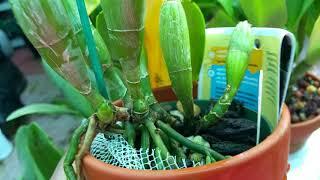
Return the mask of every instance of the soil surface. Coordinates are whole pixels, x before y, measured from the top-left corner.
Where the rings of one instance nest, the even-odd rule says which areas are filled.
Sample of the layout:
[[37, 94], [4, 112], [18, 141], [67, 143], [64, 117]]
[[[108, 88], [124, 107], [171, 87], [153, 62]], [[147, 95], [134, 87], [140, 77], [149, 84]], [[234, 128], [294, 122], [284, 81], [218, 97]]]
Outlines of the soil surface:
[[210, 143], [212, 149], [222, 154], [227, 155], [236, 155], [245, 151], [255, 146], [256, 144], [256, 131], [257, 125], [254, 121], [244, 118], [243, 119], [243, 114], [244, 108], [240, 103], [234, 102], [231, 106], [229, 110], [221, 120], [216, 124], [210, 128], [205, 132], [201, 132], [201, 136]]
[[[256, 131], [257, 127], [256, 122], [249, 119], [243, 117], [245, 109], [239, 102], [233, 102], [230, 107], [228, 112], [224, 116], [224, 117], [211, 127], [209, 129], [203, 130], [197, 134], [204, 138], [209, 143], [211, 148], [220, 153], [224, 155], [236, 155], [245, 151], [255, 146], [256, 144]], [[211, 101], [206, 109], [202, 109], [199, 117], [194, 120], [196, 121], [203, 116], [208, 113], [215, 103]], [[174, 128], [182, 134], [184, 134], [187, 138], [190, 134], [190, 129], [186, 130], [183, 126]], [[188, 132], [189, 134], [184, 133]], [[197, 100], [195, 103], [197, 104]]]

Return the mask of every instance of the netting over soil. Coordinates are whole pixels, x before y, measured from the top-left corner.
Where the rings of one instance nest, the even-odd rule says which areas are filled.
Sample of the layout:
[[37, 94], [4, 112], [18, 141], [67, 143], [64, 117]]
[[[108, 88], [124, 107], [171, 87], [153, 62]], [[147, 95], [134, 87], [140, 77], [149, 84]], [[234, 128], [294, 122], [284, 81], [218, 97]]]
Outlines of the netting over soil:
[[[106, 134], [99, 133], [95, 138], [91, 146], [90, 153], [96, 158], [104, 162], [115, 166], [132, 169], [141, 170], [164, 170], [187, 168], [186, 160], [182, 160], [179, 164], [176, 157], [170, 155], [165, 159], [161, 159], [160, 152], [153, 149], [149, 149], [145, 150], [141, 149], [136, 149], [129, 145], [128, 143], [121, 134], [108, 133]], [[203, 164], [197, 163], [192, 162], [192, 166], [199, 166]]]

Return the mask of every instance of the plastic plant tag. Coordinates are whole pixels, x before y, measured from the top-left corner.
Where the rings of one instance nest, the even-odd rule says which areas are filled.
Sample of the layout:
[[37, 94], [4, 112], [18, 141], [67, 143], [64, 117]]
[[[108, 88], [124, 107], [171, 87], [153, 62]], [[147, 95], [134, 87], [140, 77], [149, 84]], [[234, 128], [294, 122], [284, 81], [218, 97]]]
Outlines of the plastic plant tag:
[[[256, 48], [252, 52], [250, 56], [250, 63], [235, 99], [240, 102], [248, 109], [259, 114], [261, 113], [261, 118], [265, 120], [269, 128], [269, 132], [273, 131], [277, 124], [286, 93], [288, 82], [292, 67], [295, 49], [295, 40], [293, 34], [285, 30], [273, 28], [253, 28], [253, 32], [256, 36], [255, 43]], [[227, 53], [230, 38], [233, 28], [211, 28], [206, 30], [206, 44], [204, 58], [200, 74], [198, 90], [198, 99], [211, 99], [216, 100], [223, 94], [226, 84], [226, 73], [225, 60]], [[261, 112], [257, 111], [261, 108]], [[261, 101], [259, 104], [259, 97]]]
[[[261, 99], [262, 91], [262, 83], [259, 83], [258, 98], [258, 104], [257, 121], [257, 129], [256, 140], [256, 144], [259, 144], [260, 140], [261, 128], [261, 105], [262, 97]], [[259, 74], [260, 72], [259, 82], [262, 82], [263, 80], [263, 72], [261, 69], [260, 71]]]

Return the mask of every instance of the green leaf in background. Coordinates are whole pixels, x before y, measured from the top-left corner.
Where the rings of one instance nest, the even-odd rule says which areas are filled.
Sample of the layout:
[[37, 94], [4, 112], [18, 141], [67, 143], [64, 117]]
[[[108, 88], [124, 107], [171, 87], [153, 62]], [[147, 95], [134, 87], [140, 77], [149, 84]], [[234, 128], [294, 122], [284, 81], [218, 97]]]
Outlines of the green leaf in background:
[[240, 4], [244, 12], [244, 13], [249, 21], [254, 26], [259, 26], [278, 27], [282, 27], [286, 24], [287, 20], [287, 16], [286, 1], [284, 0], [267, 0], [269, 1], [261, 0], [240, 0]]
[[320, 15], [314, 25], [313, 30], [310, 37], [309, 47], [307, 51], [307, 64], [312, 65], [316, 63], [316, 62], [320, 60]]
[[236, 25], [237, 24], [237, 20], [233, 19], [234, 18], [230, 16], [223, 10], [219, 9], [218, 11], [217, 9], [215, 16], [207, 23], [207, 27], [209, 28], [214, 27], [232, 27]]
[[[301, 19], [314, 0], [286, 0], [288, 19], [287, 26], [290, 31], [296, 33], [298, 27]], [[268, 4], [271, 4], [271, 2], [268, 2]]]
[[304, 26], [303, 27], [305, 30], [305, 32], [309, 37], [311, 33], [315, 22], [316, 22], [317, 19], [320, 14], [320, 1], [315, 1], [315, 2], [311, 4], [311, 5], [305, 14], [306, 21]]
[[200, 8], [202, 12], [204, 17], [205, 17], [206, 21], [208, 21], [212, 18], [215, 13], [216, 9], [217, 9], [221, 8], [217, 1], [215, 0], [193, 0], [193, 2], [195, 2]]
[[311, 34], [310, 39], [309, 46], [307, 50], [307, 57], [296, 66], [293, 70], [291, 77], [290, 83], [296, 83], [297, 80], [307, 71], [315, 64], [320, 61], [320, 17], [320, 15], [314, 25], [313, 30]]
[[186, 0], [182, 2], [182, 3], [187, 19], [188, 26], [189, 32], [190, 46], [191, 54], [192, 74], [193, 81], [197, 81], [198, 79], [201, 68], [202, 63], [204, 54], [205, 42], [205, 21], [202, 13], [200, 9], [197, 5], [196, 3], [189, 1], [191, 0]]
[[315, 23], [317, 19], [320, 14], [320, 1], [316, 1], [312, 3], [301, 19], [299, 25], [298, 25], [295, 33], [297, 41], [297, 50], [300, 51], [303, 47], [304, 41], [306, 37], [310, 37], [310, 35], [313, 29]]
[[234, 15], [233, 4], [234, 0], [217, 0], [224, 9], [229, 16], [233, 17]]
[[94, 112], [94, 110], [92, 106], [86, 98], [77, 90], [69, 83], [65, 80], [50, 67], [46, 62], [47, 61], [42, 61], [44, 69], [45, 70], [47, 74], [55, 84], [62, 92], [64, 96], [69, 103], [72, 108], [79, 111], [84, 117], [88, 117], [92, 115]]
[[22, 174], [22, 179], [27, 180], [49, 180], [55, 169], [55, 168], [59, 161], [62, 157], [62, 152], [54, 145], [52, 141], [44, 131], [35, 123], [28, 124], [30, 125], [20, 127], [15, 137], [15, 141], [17, 152], [18, 157], [20, 164], [23, 169]]
[[236, 22], [242, 21], [240, 20], [245, 20], [245, 18], [246, 20], [245, 15], [241, 6], [240, 1], [241, 0], [234, 0], [233, 3], [233, 9], [235, 16], [234, 14], [234, 18], [240, 19]]
[[89, 15], [100, 5], [100, 0], [85, 0], [85, 1], [87, 12]]
[[10, 114], [7, 118], [7, 121], [10, 121], [26, 115], [35, 114], [78, 114], [78, 112], [73, 110], [68, 107], [64, 105], [45, 104], [32, 104], [27, 106], [26, 106], [16, 110]]
[[102, 9], [100, 5], [93, 11], [92, 11], [90, 15], [89, 16], [90, 19], [94, 27], [96, 27], [96, 21], [97, 17], [100, 13], [101, 11], [102, 13]]

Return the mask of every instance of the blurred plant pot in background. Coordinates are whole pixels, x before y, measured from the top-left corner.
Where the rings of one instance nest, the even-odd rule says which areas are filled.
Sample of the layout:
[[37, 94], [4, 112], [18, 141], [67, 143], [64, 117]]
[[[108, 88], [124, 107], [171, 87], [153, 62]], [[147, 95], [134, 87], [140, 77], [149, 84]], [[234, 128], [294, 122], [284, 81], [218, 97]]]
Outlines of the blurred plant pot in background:
[[[83, 168], [85, 176], [88, 180], [111, 179], [125, 180], [126, 179], [144, 179], [148, 180], [161, 179], [182, 179], [205, 179], [226, 180], [224, 179], [240, 180], [244, 179], [251, 180], [280, 180], [285, 179], [288, 167], [289, 142], [290, 136], [290, 113], [287, 107], [284, 106], [281, 118], [278, 126], [273, 133], [266, 138], [263, 142], [251, 149], [226, 160], [211, 164], [202, 166], [176, 170], [131, 170], [110, 165], [103, 162], [88, 154], [83, 158]], [[155, 95], [159, 101], [164, 100], [169, 101], [177, 100], [169, 87], [155, 90]]]
[[291, 134], [290, 151], [291, 153], [296, 151], [302, 147], [302, 146], [311, 134], [320, 127], [320, 115], [306, 121], [293, 124], [291, 124]]
[[[298, 120], [294, 119], [291, 120], [292, 124], [291, 125], [291, 136], [290, 151], [291, 153], [296, 151], [302, 147], [302, 146], [311, 134], [320, 127], [320, 116], [319, 112], [312, 112], [313, 114], [311, 118], [307, 116], [305, 120], [301, 120], [300, 116]], [[317, 92], [314, 92], [318, 94], [317, 97], [318, 99], [311, 97], [315, 104], [313, 105], [317, 108], [311, 111], [316, 111], [320, 108], [318, 100], [320, 99], [320, 95], [318, 91], [320, 90], [320, 86], [317, 84], [320, 83], [320, 79], [316, 76], [310, 73], [307, 73], [304, 78], [308, 78], [313, 80], [315, 82], [319, 82], [314, 86], [318, 86]], [[293, 118], [297, 118], [298, 117], [293, 117], [292, 111], [291, 113], [291, 117]], [[304, 104], [303, 108], [309, 108], [311, 107], [306, 107]], [[305, 82], [299, 82], [301, 83], [299, 84], [303, 83]], [[303, 85], [306, 86], [308, 85]], [[311, 89], [313, 88], [308, 88]]]

